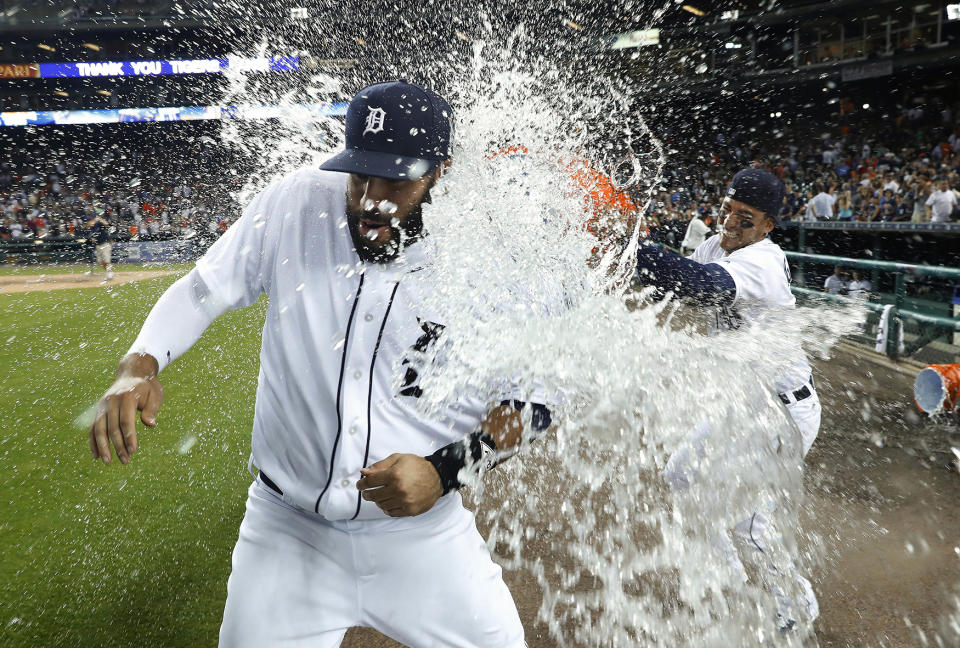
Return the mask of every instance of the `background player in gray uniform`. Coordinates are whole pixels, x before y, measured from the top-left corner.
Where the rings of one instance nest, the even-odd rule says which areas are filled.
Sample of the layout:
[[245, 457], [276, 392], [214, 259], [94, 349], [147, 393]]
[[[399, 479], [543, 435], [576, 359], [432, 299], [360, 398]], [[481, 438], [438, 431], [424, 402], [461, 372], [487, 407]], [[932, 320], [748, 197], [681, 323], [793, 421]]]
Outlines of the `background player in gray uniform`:
[[[721, 334], [725, 330], [767, 325], [775, 313], [794, 309], [795, 300], [790, 289], [789, 265], [781, 249], [766, 237], [777, 224], [784, 194], [783, 183], [769, 171], [752, 168], [739, 171], [733, 178], [721, 207], [720, 233], [704, 241], [688, 259], [649, 244], [641, 245], [638, 255], [638, 277], [640, 281], [698, 304], [706, 312], [709, 334]], [[778, 395], [799, 431], [801, 452], [805, 456], [817, 436], [821, 420], [821, 406], [813, 383], [812, 370], [797, 340], [793, 340], [793, 348], [780, 357], [775, 375], [771, 377]], [[741, 553], [763, 554], [764, 537], [774, 533], [763, 510], [759, 510], [747, 519], [735, 521], [734, 535]], [[666, 477], [674, 487], [680, 488], [695, 476], [694, 459], [685, 451], [674, 455], [668, 463]], [[804, 599], [802, 614], [811, 622], [818, 614], [818, 606], [809, 581], [794, 572]], [[793, 600], [778, 594], [780, 622], [784, 629], [792, 627], [798, 611]], [[691, 448], [702, 447], [702, 439], [694, 439]], [[703, 429], [692, 436], [704, 435]]]
[[105, 280], [108, 281], [113, 278], [112, 265], [112, 236], [110, 230], [110, 224], [106, 219], [98, 215], [86, 222], [86, 226], [89, 230], [95, 246], [94, 248], [95, 260], [104, 269], [105, 275]]
[[333, 648], [351, 626], [371, 626], [409, 646], [523, 647], [523, 632], [513, 600], [457, 491], [461, 482], [518, 445], [523, 427], [520, 409], [535, 408], [533, 428], [544, 429], [550, 420], [546, 408], [523, 405], [519, 393], [502, 393], [492, 404], [470, 394], [430, 419], [420, 412], [416, 357], [443, 333], [443, 324], [420, 310], [424, 295], [417, 271], [426, 260], [420, 209], [449, 161], [452, 111], [446, 101], [430, 90], [402, 80], [366, 87], [351, 100], [346, 120], [346, 149], [315, 170], [301, 170], [273, 183], [253, 200], [241, 218], [156, 304], [100, 403], [90, 434], [92, 456], [110, 462], [110, 443], [123, 464], [137, 450], [136, 411], [152, 427], [163, 396], [157, 373], [189, 348], [216, 316], [229, 309], [247, 306], [266, 293], [270, 300], [263, 333], [250, 462], [260, 469], [249, 490], [246, 512], [235, 548], [220, 639], [222, 646]]

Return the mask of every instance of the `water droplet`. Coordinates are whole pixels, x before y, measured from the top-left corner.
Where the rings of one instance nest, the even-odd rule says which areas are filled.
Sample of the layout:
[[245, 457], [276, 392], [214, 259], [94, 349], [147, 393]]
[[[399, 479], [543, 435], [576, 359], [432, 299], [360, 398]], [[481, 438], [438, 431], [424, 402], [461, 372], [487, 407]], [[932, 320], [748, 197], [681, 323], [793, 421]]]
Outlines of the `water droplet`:
[[194, 434], [189, 434], [183, 438], [178, 446], [178, 452], [181, 454], [186, 454], [190, 452], [197, 442], [197, 438]]

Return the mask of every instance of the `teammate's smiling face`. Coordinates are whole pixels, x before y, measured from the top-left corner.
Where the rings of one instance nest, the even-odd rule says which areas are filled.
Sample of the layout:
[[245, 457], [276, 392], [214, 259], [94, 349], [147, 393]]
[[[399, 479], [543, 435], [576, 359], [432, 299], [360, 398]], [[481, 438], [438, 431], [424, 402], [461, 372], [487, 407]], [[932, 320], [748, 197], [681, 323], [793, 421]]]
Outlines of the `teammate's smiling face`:
[[357, 255], [365, 262], [386, 263], [395, 258], [403, 247], [417, 240], [422, 233], [422, 204], [429, 201], [429, 192], [440, 173], [440, 169], [417, 180], [392, 180], [373, 176], [350, 174], [347, 185], [347, 208], [348, 226]]
[[722, 204], [720, 222], [722, 227], [719, 245], [725, 252], [729, 253], [762, 240], [775, 226], [774, 220], [766, 216], [764, 212], [747, 204], [727, 197]]

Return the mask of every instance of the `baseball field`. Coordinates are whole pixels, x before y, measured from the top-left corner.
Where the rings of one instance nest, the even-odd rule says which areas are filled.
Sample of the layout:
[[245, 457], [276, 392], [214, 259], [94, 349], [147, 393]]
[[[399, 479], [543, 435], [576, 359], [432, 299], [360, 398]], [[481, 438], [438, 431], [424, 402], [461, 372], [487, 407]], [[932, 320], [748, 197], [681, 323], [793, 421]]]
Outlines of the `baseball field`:
[[215, 644], [232, 546], [242, 514], [248, 476], [246, 462], [258, 363], [262, 305], [220, 318], [197, 346], [165, 372], [166, 403], [159, 416], [159, 427], [142, 436], [142, 450], [129, 465], [94, 463], [87, 440], [91, 406], [110, 382], [118, 359], [131, 344], [153, 302], [184, 268], [174, 266], [172, 275], [125, 284], [0, 295], [0, 324], [3, 340], [0, 364], [5, 401], [0, 411], [2, 472], [0, 495], [0, 646], [194, 646]]
[[[215, 646], [234, 544], [250, 479], [246, 467], [265, 303], [221, 317], [190, 352], [164, 371], [165, 400], [155, 429], [140, 432], [140, 449], [129, 465], [94, 463], [86, 440], [91, 406], [109, 383], [117, 361], [133, 340], [152, 304], [186, 266], [151, 269], [170, 273], [125, 284], [124, 274], [104, 286], [93, 276], [90, 287], [54, 289], [39, 280], [31, 290], [0, 295], [0, 372], [4, 387], [0, 427], [0, 647], [53, 646]], [[950, 455], [942, 453], [950, 428], [932, 426], [909, 412], [910, 377], [905, 372], [861, 362], [854, 351], [839, 350], [832, 360], [816, 364], [825, 411], [824, 427], [808, 461], [809, 507], [804, 525], [826, 540], [826, 563], [813, 577], [823, 611], [817, 628], [821, 646], [922, 646], [918, 628], [930, 636], [950, 620], [952, 592], [960, 581], [960, 498], [956, 498], [960, 477], [946, 468]], [[557, 643], [535, 619], [540, 592], [522, 573], [506, 573], [533, 647], [546, 648]], [[353, 648], [397, 645], [369, 630], [351, 631], [344, 645]], [[551, 560], [547, 538], [537, 536], [545, 561]], [[4, 271], [0, 279], [37, 277]], [[59, 271], [77, 275], [83, 267]]]

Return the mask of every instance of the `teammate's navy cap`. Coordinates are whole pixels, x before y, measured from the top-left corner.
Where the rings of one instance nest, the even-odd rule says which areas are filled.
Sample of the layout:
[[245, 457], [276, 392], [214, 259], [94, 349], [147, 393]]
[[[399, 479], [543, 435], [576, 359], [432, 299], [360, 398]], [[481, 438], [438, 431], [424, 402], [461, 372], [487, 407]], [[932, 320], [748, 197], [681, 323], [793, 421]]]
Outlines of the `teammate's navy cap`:
[[780, 212], [782, 207], [785, 190], [783, 182], [772, 173], [762, 169], [748, 168], [740, 171], [736, 174], [727, 190], [726, 196], [762, 211], [780, 224]]
[[417, 179], [431, 172], [443, 161], [450, 157], [452, 109], [444, 99], [429, 89], [401, 79], [368, 86], [355, 95], [348, 107], [346, 118], [346, 149], [323, 163], [320, 168], [327, 170], [376, 176], [397, 180]]

